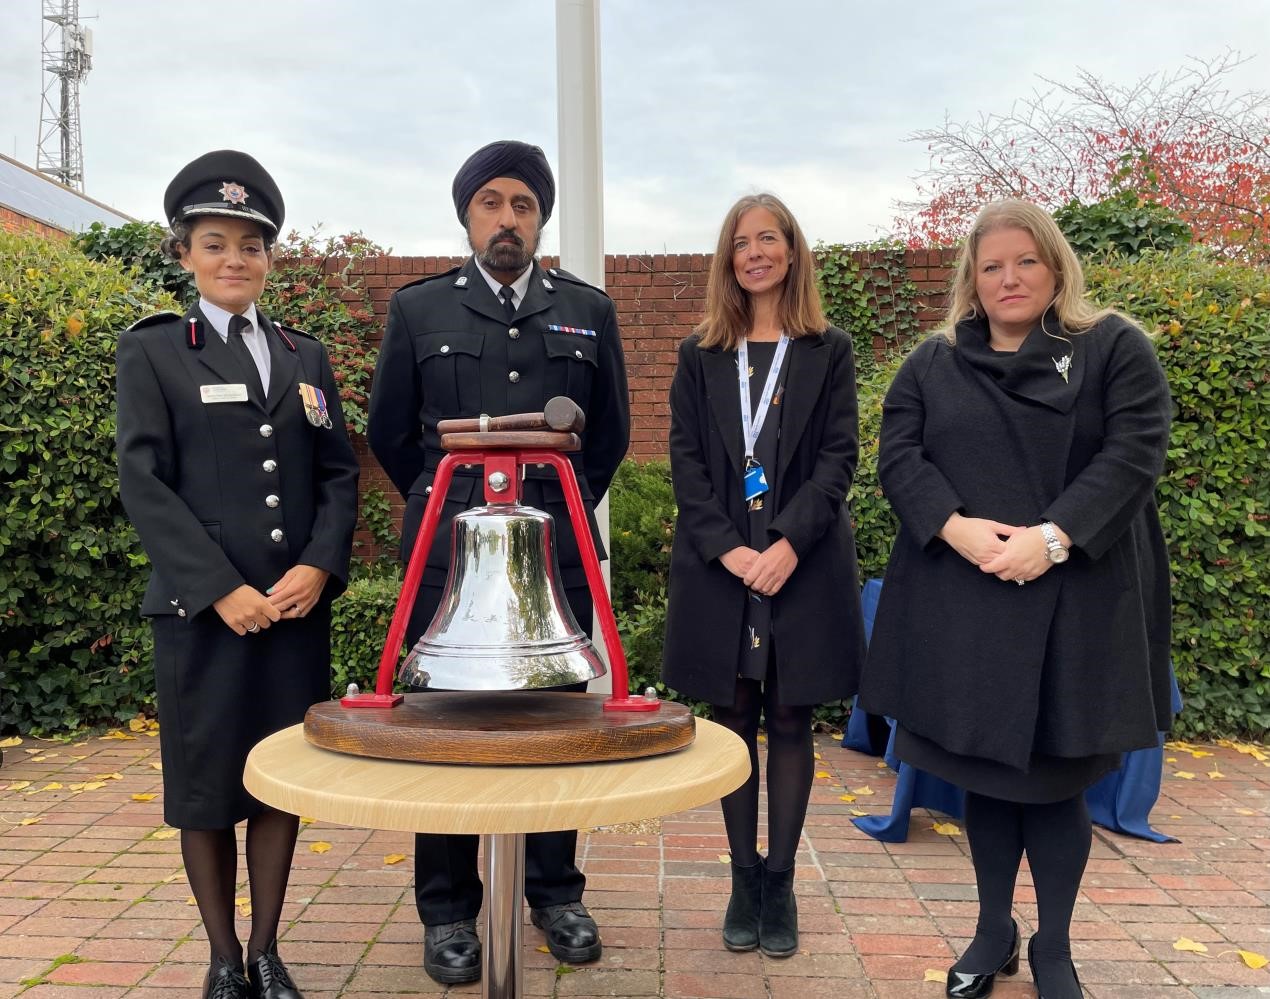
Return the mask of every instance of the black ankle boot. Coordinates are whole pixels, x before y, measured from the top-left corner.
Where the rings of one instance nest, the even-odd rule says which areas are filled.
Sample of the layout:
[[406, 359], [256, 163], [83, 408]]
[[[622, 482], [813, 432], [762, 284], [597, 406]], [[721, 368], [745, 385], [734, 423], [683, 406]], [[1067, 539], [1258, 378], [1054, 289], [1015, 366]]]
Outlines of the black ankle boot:
[[759, 944], [759, 924], [763, 885], [762, 872], [762, 860], [752, 866], [742, 867], [733, 862], [731, 866], [731, 895], [724, 918], [723, 940], [728, 951], [741, 952], [753, 951]]
[[798, 951], [797, 907], [793, 891], [794, 867], [784, 871], [773, 871], [763, 863], [761, 907], [759, 925], [759, 948], [764, 955], [775, 958], [789, 957]]

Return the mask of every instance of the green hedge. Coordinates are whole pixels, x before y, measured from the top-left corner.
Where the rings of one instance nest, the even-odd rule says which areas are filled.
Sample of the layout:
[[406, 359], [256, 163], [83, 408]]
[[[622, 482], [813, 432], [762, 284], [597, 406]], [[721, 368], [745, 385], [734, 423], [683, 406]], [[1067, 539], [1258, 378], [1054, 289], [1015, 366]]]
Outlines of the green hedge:
[[126, 720], [151, 701], [153, 684], [146, 628], [138, 614], [148, 565], [119, 501], [114, 449], [114, 353], [118, 333], [142, 315], [174, 305], [166, 295], [114, 262], [93, 262], [63, 243], [31, 235], [0, 234], [0, 469], [6, 484], [0, 510], [0, 728], [37, 734], [71, 730], [86, 724]]

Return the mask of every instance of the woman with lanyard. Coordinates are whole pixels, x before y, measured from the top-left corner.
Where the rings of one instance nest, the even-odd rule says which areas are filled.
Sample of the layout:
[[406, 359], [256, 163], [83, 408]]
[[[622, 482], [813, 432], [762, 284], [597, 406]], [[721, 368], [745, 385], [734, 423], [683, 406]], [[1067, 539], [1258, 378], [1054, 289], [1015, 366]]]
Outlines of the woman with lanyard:
[[[793, 886], [795, 860], [814, 770], [811, 719], [816, 704], [853, 695], [864, 649], [854, 538], [845, 500], [855, 469], [858, 449], [855, 377], [851, 339], [825, 321], [815, 282], [814, 261], [802, 232], [787, 208], [771, 194], [742, 197], [726, 215], [709, 273], [705, 319], [682, 345], [671, 389], [670, 455], [678, 518], [672, 553], [663, 679], [681, 693], [710, 702], [714, 719], [742, 737], [751, 751], [752, 777], [722, 802], [731, 854], [732, 894], [724, 920], [723, 943], [732, 951], [760, 950], [770, 957], [790, 957], [799, 947]], [[757, 850], [759, 779], [757, 743], [760, 716], [767, 732], [768, 852], [765, 860]]]
[[[207, 933], [211, 957], [202, 995], [215, 999], [302, 999], [278, 955], [276, 939], [299, 821], [254, 799], [241, 783], [246, 754], [265, 735], [301, 721], [310, 704], [330, 697], [329, 652], [330, 602], [345, 586], [356, 514], [358, 466], [347, 437], [334, 378], [323, 346], [307, 334], [268, 320], [256, 307], [270, 266], [270, 249], [283, 220], [283, 197], [263, 166], [245, 153], [226, 150], [200, 156], [177, 174], [164, 196], [171, 232], [163, 248], [193, 275], [201, 299], [183, 316], [166, 312], [140, 321], [118, 338], [117, 444], [121, 497], [154, 569], [141, 608], [153, 626], [166, 822], [181, 830], [181, 857]], [[244, 820], [251, 907], [246, 976], [234, 921], [237, 874], [236, 824]]]

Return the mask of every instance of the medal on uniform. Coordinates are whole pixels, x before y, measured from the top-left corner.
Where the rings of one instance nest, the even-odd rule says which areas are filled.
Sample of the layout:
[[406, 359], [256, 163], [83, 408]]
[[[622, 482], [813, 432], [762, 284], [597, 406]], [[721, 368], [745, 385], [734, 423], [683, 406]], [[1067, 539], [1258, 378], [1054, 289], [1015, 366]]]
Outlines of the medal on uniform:
[[790, 338], [782, 332], [755, 412], [751, 415], [750, 404], [750, 376], [752, 372], [748, 360], [748, 342], [743, 338], [738, 345], [738, 381], [743, 439], [745, 448], [745, 463], [743, 471], [743, 494], [746, 501], [754, 509], [761, 509], [761, 505], [756, 507], [752, 504], [770, 489], [763, 466], [754, 456], [755, 446], [772, 404], [780, 371]]
[[303, 403], [307, 419], [313, 426], [331, 429], [332, 425], [323, 391], [317, 387], [304, 383], [300, 383], [298, 390]]

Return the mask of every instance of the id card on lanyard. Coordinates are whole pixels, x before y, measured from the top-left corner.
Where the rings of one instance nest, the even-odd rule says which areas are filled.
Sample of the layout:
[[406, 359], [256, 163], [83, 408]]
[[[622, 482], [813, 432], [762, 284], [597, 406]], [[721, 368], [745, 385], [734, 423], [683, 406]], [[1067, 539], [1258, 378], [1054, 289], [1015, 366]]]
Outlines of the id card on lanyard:
[[769, 412], [780, 371], [790, 338], [782, 332], [756, 410], [751, 415], [751, 409], [747, 339], [742, 339], [737, 347], [739, 392], [745, 460], [743, 484], [744, 497], [747, 503], [767, 492], [769, 488], [763, 467], [754, 457], [755, 446]]

